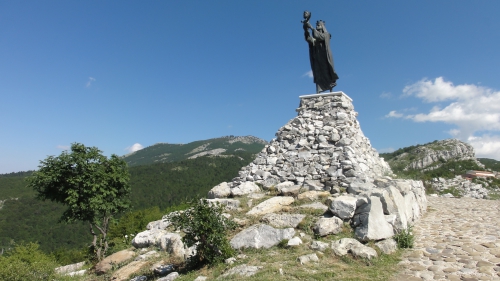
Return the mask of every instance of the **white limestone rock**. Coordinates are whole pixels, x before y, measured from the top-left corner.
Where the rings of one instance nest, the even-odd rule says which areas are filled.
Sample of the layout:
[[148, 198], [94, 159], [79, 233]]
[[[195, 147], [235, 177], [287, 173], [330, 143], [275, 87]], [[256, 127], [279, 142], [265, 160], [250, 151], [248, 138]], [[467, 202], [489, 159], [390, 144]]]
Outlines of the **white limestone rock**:
[[225, 206], [225, 210], [229, 211], [238, 209], [240, 205], [240, 201], [236, 199], [229, 199], [221, 198], [218, 198], [214, 199], [206, 199], [206, 200], [210, 205], [219, 204]]
[[391, 254], [397, 250], [397, 242], [393, 239], [388, 239], [375, 243], [375, 244], [383, 253], [387, 254]]
[[281, 228], [290, 228], [288, 227], [296, 228], [301, 221], [305, 218], [305, 215], [301, 214], [287, 214], [283, 213], [279, 214], [274, 213], [270, 213], [265, 215], [261, 218], [261, 222], [271, 225], [274, 227]]
[[321, 241], [313, 241], [310, 246], [311, 249], [323, 252], [324, 251], [328, 248], [329, 248], [329, 244]]
[[150, 229], [152, 230], [147, 230], [139, 233], [136, 235], [132, 241], [132, 245], [137, 248], [145, 248], [151, 246], [156, 245], [159, 240], [163, 235], [167, 233], [167, 231], [158, 229]]
[[369, 203], [359, 207], [353, 219], [355, 227], [355, 234], [358, 239], [362, 241], [375, 240], [379, 240], [389, 238], [393, 236], [394, 234], [393, 228], [385, 219], [383, 211], [382, 204], [379, 198], [371, 195]]
[[227, 182], [223, 182], [218, 185], [212, 188], [208, 193], [207, 198], [210, 199], [221, 198], [225, 198], [231, 195], [231, 189], [228, 183]]
[[244, 230], [237, 234], [231, 239], [230, 243], [232, 247], [236, 249], [245, 248], [268, 248], [272, 247], [276, 245], [281, 241], [285, 239], [291, 239], [295, 235], [295, 231], [293, 228], [281, 229], [276, 229], [270, 226], [263, 224], [258, 224], [250, 227]]
[[280, 211], [285, 207], [293, 203], [294, 201], [293, 197], [273, 197], [269, 199], [268, 199], [252, 208], [247, 214], [249, 216], [257, 216]]
[[320, 260], [314, 252], [313, 254], [305, 255], [298, 257], [298, 259], [297, 259], [302, 265], [311, 262], [317, 262]]
[[355, 197], [349, 196], [340, 196], [338, 197], [328, 201], [328, 206], [330, 211], [336, 216], [344, 220], [349, 219], [351, 219], [354, 215], [356, 208], [356, 204], [357, 200]]
[[255, 274], [261, 269], [264, 267], [260, 266], [249, 266], [245, 264], [241, 264], [243, 265], [240, 265], [230, 269], [225, 273], [221, 275], [217, 278], [224, 278], [233, 275], [237, 275], [245, 277], [247, 277], [251, 276]]
[[325, 236], [331, 234], [335, 234], [339, 233], [342, 229], [343, 222], [340, 218], [334, 217], [330, 218], [320, 218], [315, 224], [313, 228], [313, 230], [317, 236]]
[[239, 185], [235, 187], [231, 188], [231, 194], [234, 198], [235, 197], [246, 195], [248, 194], [260, 192], [260, 188], [255, 183], [251, 182], [244, 182]]
[[182, 243], [182, 238], [179, 234], [175, 233], [167, 233], [163, 235], [162, 235], [159, 240], [159, 245], [161, 249], [167, 252], [171, 255], [175, 257], [181, 258], [183, 259], [185, 255], [185, 251], [183, 241]]
[[302, 244], [302, 240], [298, 237], [295, 237], [291, 239], [290, 239], [287, 244], [287, 246], [300, 246], [298, 245]]

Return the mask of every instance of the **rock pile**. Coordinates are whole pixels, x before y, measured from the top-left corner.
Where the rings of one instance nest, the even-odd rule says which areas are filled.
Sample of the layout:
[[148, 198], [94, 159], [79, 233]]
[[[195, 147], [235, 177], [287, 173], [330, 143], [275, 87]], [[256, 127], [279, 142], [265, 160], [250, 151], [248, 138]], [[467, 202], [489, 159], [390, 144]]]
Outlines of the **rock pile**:
[[487, 199], [489, 191], [480, 184], [474, 183], [460, 176], [456, 176], [455, 178], [450, 179], [438, 178], [434, 178], [431, 182], [432, 188], [439, 192], [442, 192], [448, 189], [456, 189], [460, 193], [462, 197], [469, 197], [479, 199]]
[[[371, 146], [369, 140], [363, 135], [350, 98], [342, 92], [302, 96], [297, 116], [276, 132], [276, 138], [267, 145], [252, 163], [241, 169], [238, 176], [229, 183], [223, 183], [213, 188], [208, 194], [208, 198], [238, 197], [260, 192], [261, 187], [265, 190], [276, 189], [284, 199], [271, 198], [261, 203], [248, 213], [262, 215], [280, 210], [283, 206], [291, 204], [294, 198], [299, 198], [303, 193], [322, 192], [331, 197], [326, 207], [319, 202], [306, 207], [329, 210], [334, 217], [319, 218], [314, 227], [317, 235], [322, 236], [338, 233], [344, 222], [349, 222], [356, 230], [357, 239], [364, 241], [390, 238], [398, 231], [405, 228], [421, 216], [426, 209], [425, 190], [421, 181], [401, 180], [393, 180], [385, 175], [392, 174], [390, 167]], [[271, 211], [262, 212], [263, 205]], [[276, 203], [273, 201], [282, 201], [286, 199], [287, 203]]]
[[390, 167], [378, 154], [364, 135], [356, 118], [358, 114], [354, 109], [351, 98], [341, 92], [325, 94], [302, 96], [299, 108], [297, 110], [298, 116], [291, 120], [276, 133], [276, 138], [270, 142], [250, 165], [241, 170], [238, 177], [232, 180], [234, 186], [247, 182], [255, 182], [260, 183], [265, 187], [269, 187], [288, 180], [299, 185], [305, 185], [310, 189], [331, 191], [332, 189], [347, 188], [352, 184], [356, 185], [360, 183], [373, 182], [374, 177], [378, 177], [385, 174], [391, 174]]

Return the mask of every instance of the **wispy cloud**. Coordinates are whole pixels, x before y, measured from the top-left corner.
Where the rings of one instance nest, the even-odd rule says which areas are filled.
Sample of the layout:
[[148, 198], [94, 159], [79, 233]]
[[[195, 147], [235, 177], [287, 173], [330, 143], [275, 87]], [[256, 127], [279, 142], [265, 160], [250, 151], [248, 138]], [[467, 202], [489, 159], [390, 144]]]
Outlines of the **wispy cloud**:
[[57, 145], [56, 148], [62, 150], [69, 150], [70, 148], [70, 146], [68, 145]]
[[306, 77], [313, 78], [313, 73], [311, 69], [310, 71], [308, 71], [302, 75], [302, 77]]
[[389, 92], [383, 92], [379, 97], [384, 99], [388, 99], [392, 98], [392, 94]]
[[442, 77], [439, 77], [434, 80], [423, 79], [411, 85], [407, 86], [403, 89], [403, 97], [413, 96], [418, 98], [427, 103], [437, 103], [428, 113], [406, 114], [406, 115], [396, 111], [390, 111], [385, 117], [402, 118], [409, 119], [415, 122], [441, 122], [456, 126], [448, 131], [451, 136], [456, 137], [473, 145], [478, 155], [485, 155], [486, 152], [500, 159], [500, 92], [486, 87], [471, 84], [455, 85], [451, 82], [446, 80]]
[[91, 86], [94, 81], [96, 81], [96, 79], [92, 77], [89, 77], [88, 82], [87, 81], [86, 86], [87, 88]]
[[384, 116], [388, 118], [394, 117], [392, 118], [400, 118], [404, 116], [402, 113], [398, 113], [397, 111], [391, 111], [386, 115]]
[[135, 152], [144, 148], [144, 146], [139, 143], [137, 143], [133, 144], [133, 145], [126, 148], [124, 149], [130, 153]]

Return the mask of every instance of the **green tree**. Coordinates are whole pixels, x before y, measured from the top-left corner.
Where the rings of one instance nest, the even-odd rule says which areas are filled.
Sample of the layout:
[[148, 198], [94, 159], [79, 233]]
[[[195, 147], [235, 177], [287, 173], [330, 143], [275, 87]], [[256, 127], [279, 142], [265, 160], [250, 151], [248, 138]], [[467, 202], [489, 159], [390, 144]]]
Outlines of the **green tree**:
[[234, 250], [227, 239], [227, 232], [236, 228], [236, 223], [223, 216], [224, 207], [219, 204], [210, 204], [205, 198], [191, 203], [191, 208], [184, 211], [171, 213], [170, 220], [175, 228], [183, 230], [185, 234], [182, 241], [189, 247], [196, 245], [196, 256], [191, 259], [193, 265], [206, 263], [211, 264], [219, 263], [234, 255]]
[[124, 211], [130, 207], [129, 196], [131, 190], [129, 184], [129, 174], [126, 162], [114, 154], [109, 158], [102, 155], [102, 151], [95, 147], [86, 147], [82, 144], [74, 143], [71, 147], [71, 152], [63, 151], [59, 157], [50, 156], [44, 160], [40, 161], [39, 170], [35, 172], [28, 179], [28, 186], [36, 191], [38, 199], [49, 200], [64, 204], [67, 208], [59, 221], [69, 222], [82, 221], [89, 224], [90, 232], [93, 237], [91, 248], [93, 255], [98, 260], [102, 260], [108, 249], [107, 235], [110, 219], [116, 214]]

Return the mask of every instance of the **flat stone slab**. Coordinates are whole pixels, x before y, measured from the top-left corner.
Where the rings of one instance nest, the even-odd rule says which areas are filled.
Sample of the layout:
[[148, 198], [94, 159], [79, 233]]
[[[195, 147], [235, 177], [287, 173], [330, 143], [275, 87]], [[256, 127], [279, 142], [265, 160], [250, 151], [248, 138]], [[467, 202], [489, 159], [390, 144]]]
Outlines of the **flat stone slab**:
[[270, 226], [263, 224], [258, 224], [250, 227], [244, 230], [237, 234], [231, 239], [230, 243], [232, 247], [236, 249], [245, 248], [268, 248], [272, 247], [276, 245], [280, 242], [285, 239], [292, 239], [295, 234], [295, 230], [293, 228], [281, 229], [276, 229]]
[[263, 202], [262, 202], [254, 207], [248, 212], [247, 211], [247, 215], [252, 216], [257, 216], [281, 211], [284, 207], [289, 205], [293, 203], [294, 201], [293, 197], [290, 197], [286, 196], [284, 197], [273, 197]]

